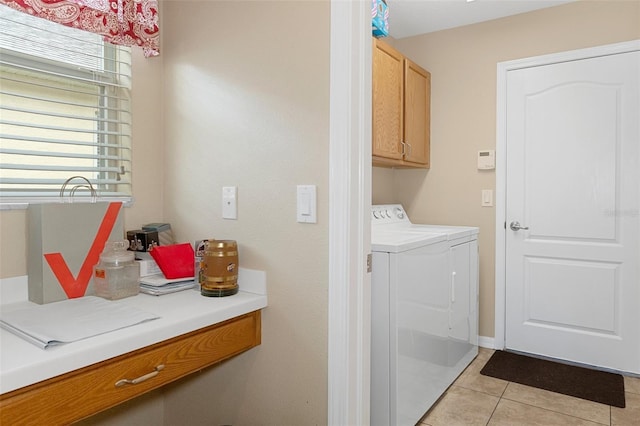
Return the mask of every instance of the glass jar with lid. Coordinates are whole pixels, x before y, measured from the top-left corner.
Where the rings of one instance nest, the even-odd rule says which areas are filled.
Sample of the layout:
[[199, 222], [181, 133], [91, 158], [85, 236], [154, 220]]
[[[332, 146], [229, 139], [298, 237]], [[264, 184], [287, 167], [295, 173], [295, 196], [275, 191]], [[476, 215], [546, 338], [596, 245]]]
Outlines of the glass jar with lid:
[[119, 241], [108, 241], [100, 257], [100, 261], [93, 269], [93, 284], [96, 295], [110, 300], [114, 300], [136, 295], [139, 293], [139, 265], [135, 260], [135, 253], [127, 250], [130, 243], [126, 240]]

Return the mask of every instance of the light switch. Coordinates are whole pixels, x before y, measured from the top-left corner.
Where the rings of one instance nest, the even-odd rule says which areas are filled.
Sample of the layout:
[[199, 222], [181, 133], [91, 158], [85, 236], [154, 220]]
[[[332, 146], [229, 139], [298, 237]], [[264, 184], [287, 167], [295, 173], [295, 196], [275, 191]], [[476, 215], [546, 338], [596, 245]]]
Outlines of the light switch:
[[301, 215], [306, 217], [311, 215], [311, 203], [310, 194], [304, 191], [300, 193], [299, 206], [299, 210]]
[[237, 186], [233, 186], [229, 187], [222, 187], [222, 215], [223, 219], [237, 219]]
[[487, 189], [489, 190], [482, 190], [482, 199], [481, 206], [485, 207], [489, 207], [493, 206], [493, 190]]
[[317, 223], [316, 202], [316, 185], [297, 185], [297, 222], [304, 223]]

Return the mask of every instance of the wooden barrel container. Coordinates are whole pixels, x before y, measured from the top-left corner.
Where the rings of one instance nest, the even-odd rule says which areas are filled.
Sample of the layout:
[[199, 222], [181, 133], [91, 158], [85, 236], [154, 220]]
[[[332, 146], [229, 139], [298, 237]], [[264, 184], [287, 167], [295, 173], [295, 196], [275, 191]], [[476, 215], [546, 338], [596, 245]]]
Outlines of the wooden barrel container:
[[216, 297], [227, 296], [236, 294], [238, 290], [237, 277], [238, 279], [238, 253], [236, 240], [210, 240], [205, 243], [205, 249], [203, 263], [203, 276], [201, 284], [201, 294], [205, 296]]

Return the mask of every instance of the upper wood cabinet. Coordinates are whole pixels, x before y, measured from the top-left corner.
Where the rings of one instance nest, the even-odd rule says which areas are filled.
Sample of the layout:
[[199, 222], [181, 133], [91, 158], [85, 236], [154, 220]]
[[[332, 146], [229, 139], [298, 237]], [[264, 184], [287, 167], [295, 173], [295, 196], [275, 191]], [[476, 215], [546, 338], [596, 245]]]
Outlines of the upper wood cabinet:
[[388, 44], [375, 38], [373, 42], [372, 97], [372, 150], [374, 166], [395, 167], [412, 167], [429, 168], [430, 154], [430, 73], [414, 63]]

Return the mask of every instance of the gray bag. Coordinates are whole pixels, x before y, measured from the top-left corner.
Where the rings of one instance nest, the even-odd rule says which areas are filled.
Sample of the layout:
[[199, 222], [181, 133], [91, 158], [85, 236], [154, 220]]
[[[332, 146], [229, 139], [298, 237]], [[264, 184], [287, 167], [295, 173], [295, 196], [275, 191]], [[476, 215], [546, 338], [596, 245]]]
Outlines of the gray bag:
[[[99, 257], [107, 241], [116, 241], [125, 239], [121, 212], [122, 202], [95, 202], [95, 191], [91, 188], [94, 198], [92, 203], [55, 203], [30, 205], [27, 212], [28, 246], [27, 268], [28, 272], [28, 292], [30, 301], [41, 304], [94, 294], [92, 283], [93, 268], [99, 261]], [[61, 195], [65, 192], [62, 186]]]

